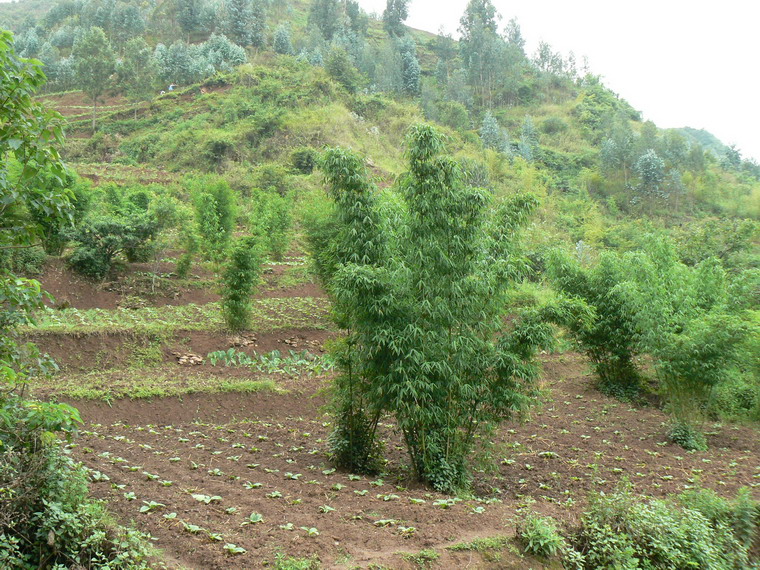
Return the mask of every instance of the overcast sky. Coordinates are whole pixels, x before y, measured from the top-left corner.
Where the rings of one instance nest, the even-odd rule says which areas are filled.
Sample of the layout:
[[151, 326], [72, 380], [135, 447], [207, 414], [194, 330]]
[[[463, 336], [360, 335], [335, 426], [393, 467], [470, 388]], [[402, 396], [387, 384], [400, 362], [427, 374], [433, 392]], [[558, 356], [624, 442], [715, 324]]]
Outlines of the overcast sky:
[[[512, 17], [517, 17], [526, 41], [530, 56], [541, 39], [565, 54], [573, 50], [578, 60], [587, 55], [592, 73], [601, 75], [606, 85], [625, 98], [648, 119], [663, 128], [688, 126], [707, 129], [727, 144], [736, 143], [745, 157], [760, 158], [760, 4], [754, 0], [724, 0], [720, 2], [700, 0], [638, 0], [634, 2], [609, 0], [492, 0], [503, 19], [502, 26]], [[411, 0], [408, 26], [436, 33], [441, 26], [454, 37], [468, 0]], [[358, 0], [365, 10], [382, 14], [386, 0]]]

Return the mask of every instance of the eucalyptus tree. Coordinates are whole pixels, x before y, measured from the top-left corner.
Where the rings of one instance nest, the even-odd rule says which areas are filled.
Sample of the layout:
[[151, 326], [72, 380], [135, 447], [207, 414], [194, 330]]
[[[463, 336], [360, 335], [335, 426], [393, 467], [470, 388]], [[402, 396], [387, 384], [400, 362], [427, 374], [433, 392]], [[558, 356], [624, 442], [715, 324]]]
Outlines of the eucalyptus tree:
[[411, 127], [408, 137], [409, 170], [401, 179], [399, 191], [383, 203], [367, 177], [363, 161], [351, 152], [338, 149], [328, 151], [322, 162], [334, 206], [332, 221], [321, 234], [312, 232], [320, 273], [334, 299], [340, 325], [349, 331], [338, 358], [342, 372], [335, 386], [336, 429], [331, 439], [335, 458], [341, 467], [369, 469], [378, 465], [380, 447], [374, 430], [385, 413], [393, 416], [403, 437], [417, 479], [441, 491], [452, 492], [469, 486], [469, 461], [482, 436], [530, 405], [538, 369], [534, 357], [537, 350], [550, 344], [553, 334], [540, 309], [524, 315], [507, 331], [503, 321], [506, 293], [524, 265], [517, 251], [516, 235], [538, 203], [533, 197], [519, 195], [498, 203], [489, 191], [464, 184], [459, 163], [444, 154], [444, 137], [427, 124]]
[[408, 7], [411, 0], [387, 0], [385, 9], [382, 15], [383, 25], [387, 33], [392, 37], [398, 37], [402, 36], [406, 33], [406, 29], [404, 23], [408, 16]]
[[74, 60], [76, 81], [91, 100], [93, 105], [92, 118], [92, 129], [94, 132], [96, 124], [97, 104], [107, 87], [109, 79], [114, 70], [116, 59], [112, 48], [103, 30], [96, 26], [85, 31], [77, 38], [72, 49], [72, 56]]
[[477, 102], [491, 108], [497, 83], [503, 71], [500, 66], [505, 43], [498, 32], [498, 23], [501, 17], [497, 12], [491, 0], [470, 0], [460, 21], [460, 52], [465, 68], [468, 73], [469, 81], [475, 92], [477, 98]]

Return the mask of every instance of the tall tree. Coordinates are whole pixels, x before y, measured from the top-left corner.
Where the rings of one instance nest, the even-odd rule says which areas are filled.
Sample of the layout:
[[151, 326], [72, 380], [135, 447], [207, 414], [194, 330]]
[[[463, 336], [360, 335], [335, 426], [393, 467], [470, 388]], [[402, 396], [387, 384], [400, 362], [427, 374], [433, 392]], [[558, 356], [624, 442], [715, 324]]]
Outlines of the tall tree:
[[76, 41], [72, 50], [72, 56], [75, 62], [75, 74], [78, 84], [91, 100], [93, 105], [92, 116], [92, 130], [95, 131], [96, 123], [97, 103], [107, 87], [109, 79], [114, 70], [116, 58], [112, 48], [103, 30], [97, 27], [93, 27], [83, 32]]
[[336, 208], [336, 237], [327, 268], [328, 286], [351, 332], [340, 355], [343, 373], [336, 387], [338, 417], [332, 441], [336, 459], [347, 459], [343, 465], [361, 467], [347, 451], [373, 453], [376, 421], [386, 412], [394, 415], [409, 453], [416, 478], [443, 492], [454, 492], [469, 485], [468, 458], [478, 443], [478, 435], [530, 404], [531, 382], [538, 375], [534, 357], [537, 349], [550, 343], [551, 328], [541, 322], [540, 310], [524, 316], [512, 331], [504, 332], [502, 318], [503, 304], [517, 256], [515, 235], [538, 202], [523, 195], [497, 205], [488, 191], [463, 184], [458, 162], [443, 155], [443, 137], [428, 125], [416, 125], [410, 130], [408, 151], [410, 170], [403, 178], [402, 198], [405, 204], [398, 216], [397, 235], [387, 237], [376, 198], [360, 158], [339, 150], [328, 151], [324, 166]]
[[309, 27], [318, 29], [325, 41], [331, 41], [341, 26], [341, 7], [338, 0], [314, 0], [311, 5], [308, 18], [308, 23]]
[[202, 0], [177, 0], [177, 19], [183, 32], [186, 33], [188, 43], [192, 34], [198, 31], [201, 27], [203, 12], [203, 5]]
[[231, 40], [237, 44], [244, 47], [249, 46], [264, 47], [266, 32], [266, 12], [263, 0], [226, 0], [224, 11], [222, 19], [222, 26], [224, 34]]
[[[42, 231], [37, 222], [65, 223], [71, 219], [71, 192], [64, 188], [65, 170], [57, 148], [63, 141], [62, 116], [45, 108], [33, 97], [46, 80], [40, 64], [17, 56], [12, 33], [0, 29], [0, 68], [3, 72], [0, 82], [0, 210], [0, 253], [36, 243]], [[52, 363], [32, 344], [20, 345], [16, 330], [19, 326], [31, 324], [33, 312], [43, 307], [43, 293], [38, 281], [17, 277], [3, 262], [0, 266], [0, 298], [2, 302], [0, 313], [0, 380], [4, 388], [0, 391], [0, 407], [3, 411], [4, 428], [0, 434], [1, 452], [13, 451], [15, 426], [11, 422], [14, 415], [20, 412], [25, 416], [23, 427], [31, 432], [38, 426], [41, 431], [73, 430], [79, 417], [76, 410], [67, 405], [42, 402], [29, 403], [21, 399], [28, 378], [51, 371]], [[12, 493], [4, 500], [7, 517], [9, 505], [13, 505]], [[36, 184], [44, 174], [52, 184]], [[21, 465], [39, 459], [31, 457], [15, 463]], [[20, 166], [17, 174], [11, 174], [11, 167], [14, 163]], [[33, 210], [39, 213], [35, 218], [25, 214]], [[10, 537], [19, 542], [14, 536], [18, 530], [11, 529]], [[10, 463], [5, 463], [4, 468], [8, 472]], [[24, 477], [15, 472], [11, 477]]]
[[399, 41], [398, 48], [401, 54], [402, 78], [402, 92], [407, 95], [415, 97], [420, 95], [421, 81], [421, 70], [416, 51], [416, 45], [413, 39], [408, 36]]
[[408, 16], [408, 7], [411, 0], [387, 0], [386, 7], [383, 13], [382, 17], [384, 28], [391, 37], [398, 37], [403, 36], [406, 32], [404, 23]]
[[501, 72], [499, 64], [504, 47], [504, 41], [499, 35], [497, 30], [500, 17], [490, 0], [470, 0], [460, 22], [460, 52], [469, 77], [469, 81], [475, 92], [477, 98], [477, 102], [490, 108], [492, 104], [497, 78]]
[[[151, 50], [144, 38], [138, 37], [131, 40], [126, 44], [123, 57], [117, 67], [117, 74], [128, 98], [137, 103], [147, 100], [152, 96], [157, 78], [157, 70], [156, 63]], [[135, 105], [135, 119], [137, 116], [137, 105]]]
[[289, 28], [284, 25], [280, 25], [275, 31], [273, 39], [273, 48], [276, 53], [287, 55], [293, 55], [293, 48]]
[[649, 149], [639, 157], [634, 165], [634, 169], [639, 178], [639, 182], [635, 188], [638, 194], [651, 206], [656, 199], [664, 197], [666, 194], [663, 183], [665, 179], [665, 162], [657, 153], [654, 149]]
[[538, 136], [531, 116], [526, 115], [521, 130], [521, 139], [519, 145], [519, 150], [522, 157], [528, 161], [533, 161], [537, 150], [538, 150]]

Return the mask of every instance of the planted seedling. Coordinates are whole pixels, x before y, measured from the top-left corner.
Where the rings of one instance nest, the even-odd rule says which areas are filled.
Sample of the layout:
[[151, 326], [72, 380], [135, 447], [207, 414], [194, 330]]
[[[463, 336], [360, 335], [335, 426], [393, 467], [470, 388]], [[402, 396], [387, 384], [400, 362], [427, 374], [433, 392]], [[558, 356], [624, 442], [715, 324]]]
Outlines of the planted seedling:
[[319, 536], [319, 532], [317, 528], [313, 527], [307, 527], [303, 526], [299, 528], [305, 531], [308, 537], [312, 537]]
[[218, 496], [211, 496], [203, 494], [192, 494], [192, 497], [196, 500], [205, 504], [209, 504], [213, 502], [218, 502], [222, 500], [222, 497]]
[[226, 543], [223, 548], [229, 555], [238, 555], [243, 554], [247, 552], [245, 548], [239, 547], [231, 543]]
[[264, 518], [260, 513], [252, 512], [249, 516], [240, 526], [244, 526], [250, 524], [255, 524], [263, 522]]
[[140, 507], [139, 512], [144, 513], [148, 513], [152, 511], [160, 508], [165, 507], [165, 504], [160, 503], [150, 500], [152, 501], [143, 501], [144, 505]]

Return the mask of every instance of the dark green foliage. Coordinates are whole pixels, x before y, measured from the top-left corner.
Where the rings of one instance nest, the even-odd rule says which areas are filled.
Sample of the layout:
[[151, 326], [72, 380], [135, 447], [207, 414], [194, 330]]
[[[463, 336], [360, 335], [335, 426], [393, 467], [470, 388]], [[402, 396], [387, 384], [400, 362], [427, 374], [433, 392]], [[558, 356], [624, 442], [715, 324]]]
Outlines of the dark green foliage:
[[69, 259], [69, 264], [78, 272], [93, 279], [101, 279], [106, 278], [118, 254], [124, 254], [128, 261], [145, 261], [152, 255], [151, 242], [157, 235], [159, 228], [158, 221], [146, 212], [142, 213], [136, 212], [128, 217], [110, 215], [96, 216], [85, 221], [79, 227], [67, 234], [70, 240], [79, 243]]
[[317, 154], [315, 150], [311, 148], [297, 148], [291, 154], [291, 161], [294, 168], [302, 174], [311, 174], [316, 164]]
[[311, 4], [308, 17], [308, 24], [310, 28], [319, 30], [324, 40], [331, 41], [338, 30], [341, 22], [339, 0], [314, 0]]
[[183, 244], [185, 250], [178, 260], [176, 268], [177, 276], [183, 279], [188, 277], [191, 268], [194, 255], [197, 253], [199, 248], [198, 239], [193, 228], [185, 228], [182, 238]]
[[745, 487], [738, 490], [736, 499], [730, 500], [718, 496], [714, 491], [707, 489], [695, 489], [685, 491], [678, 496], [679, 502], [686, 508], [700, 512], [713, 525], [726, 525], [732, 528], [737, 539], [749, 549], [753, 542], [758, 536], [758, 525], [760, 525], [760, 503], [752, 499], [751, 489]]
[[574, 548], [583, 558], [582, 568], [697, 568], [707, 570], [727, 570], [749, 567], [747, 547], [732, 530], [722, 513], [713, 518], [715, 501], [694, 500], [694, 495], [685, 494], [678, 498], [682, 506], [663, 500], [644, 500], [624, 490], [605, 496], [595, 496], [582, 520], [580, 529], [570, 538]]
[[291, 200], [276, 193], [258, 192], [254, 197], [256, 202], [252, 214], [252, 232], [257, 236], [262, 244], [274, 260], [282, 260], [290, 243], [290, 234], [292, 223], [291, 213], [292, 207]]
[[542, 132], [549, 135], [563, 132], [568, 129], [568, 124], [562, 119], [558, 117], [549, 117], [543, 121], [540, 127]]
[[415, 53], [411, 51], [402, 52], [402, 92], [407, 95], [414, 97], [419, 96], [421, 87], [421, 70], [420, 65]]
[[[323, 233], [333, 228], [337, 235], [319, 250], [321, 272], [335, 301], [339, 324], [351, 331], [339, 359], [343, 373], [335, 387], [335, 405], [339, 422], [333, 441], [343, 454], [335, 458], [344, 466], [361, 467], [375, 451], [374, 429], [382, 413], [394, 414], [419, 480], [447, 493], [469, 485], [469, 458], [480, 434], [530, 405], [531, 383], [539, 371], [533, 357], [538, 348], [549, 344], [553, 336], [540, 311], [522, 315], [511, 330], [505, 332], [501, 321], [505, 292], [524, 264], [516, 254], [515, 233], [527, 220], [537, 201], [520, 196], [496, 205], [487, 191], [463, 185], [457, 162], [442, 156], [443, 140], [433, 128], [422, 125], [412, 127], [409, 137], [410, 172], [403, 176], [400, 197], [405, 205], [381, 214], [374, 189], [367, 180], [361, 158], [341, 150], [328, 151], [323, 163], [331, 195], [336, 202], [337, 225], [322, 224]], [[326, 240], [324, 234], [315, 236], [313, 242]]]
[[86, 470], [61, 452], [53, 436], [54, 432], [72, 432], [79, 421], [79, 416], [73, 408], [41, 402], [33, 402], [11, 397], [4, 399], [0, 408], [0, 440], [3, 452], [0, 456], [0, 486], [4, 491], [0, 504], [0, 565], [5, 568], [65, 567], [74, 564], [85, 567], [134, 568], [150, 568], [148, 549], [141, 534], [121, 527], [109, 520], [103, 504], [89, 499]]
[[235, 196], [226, 181], [210, 177], [187, 180], [187, 184], [192, 194], [198, 235], [201, 239], [201, 247], [204, 254], [208, 259], [220, 260], [224, 257], [225, 249], [232, 235], [236, 215]]
[[[50, 255], [61, 255], [67, 244], [66, 232], [71, 229], [72, 224], [80, 223], [89, 206], [90, 194], [89, 184], [69, 172], [62, 176], [54, 176], [46, 172], [41, 172], [35, 179], [25, 201], [25, 207], [28, 213], [30, 220], [36, 228], [36, 233], [46, 253]], [[68, 196], [70, 206], [66, 217], [51, 217], [48, 203], [40, 197], [59, 192]]]
[[556, 524], [551, 518], [538, 516], [534, 514], [528, 516], [518, 524], [517, 534], [523, 545], [524, 549], [527, 553], [543, 557], [551, 557], [555, 556], [563, 551], [566, 545], [564, 538], [559, 534]]
[[0, 264], [9, 269], [14, 273], [27, 278], [36, 277], [42, 274], [47, 255], [42, 247], [30, 247], [25, 248], [6, 250], [0, 250]]
[[285, 55], [293, 55], [294, 52], [291, 40], [290, 32], [288, 26], [280, 25], [275, 31], [273, 41], [274, 52]]
[[195, 32], [199, 31], [202, 25], [202, 0], [177, 0], [177, 19], [183, 31], [188, 37]]
[[233, 331], [239, 331], [245, 329], [249, 324], [251, 312], [251, 298], [256, 289], [261, 272], [261, 258], [258, 248], [258, 244], [256, 238], [243, 238], [233, 245], [230, 250], [226, 266], [221, 279], [222, 289], [222, 311], [228, 328]]
[[591, 268], [583, 267], [579, 261], [559, 252], [553, 252], [549, 258], [549, 274], [555, 287], [564, 294], [582, 300], [593, 308], [595, 317], [591, 326], [583, 322], [572, 321], [566, 324], [581, 349], [587, 354], [593, 365], [600, 382], [600, 390], [618, 398], [627, 399], [636, 395], [639, 387], [639, 375], [633, 362], [638, 350], [639, 335], [636, 326], [634, 311], [624, 292], [617, 287], [625, 280], [627, 274], [620, 259], [615, 254], [602, 254], [597, 264]]
[[382, 15], [383, 26], [387, 33], [392, 37], [398, 37], [402, 36], [406, 33], [406, 29], [404, 23], [408, 16], [408, 6], [411, 0], [387, 0], [385, 8]]
[[330, 77], [343, 86], [348, 92], [353, 93], [357, 90], [361, 77], [351, 61], [346, 50], [341, 47], [333, 46], [328, 54], [325, 63], [325, 69]]

